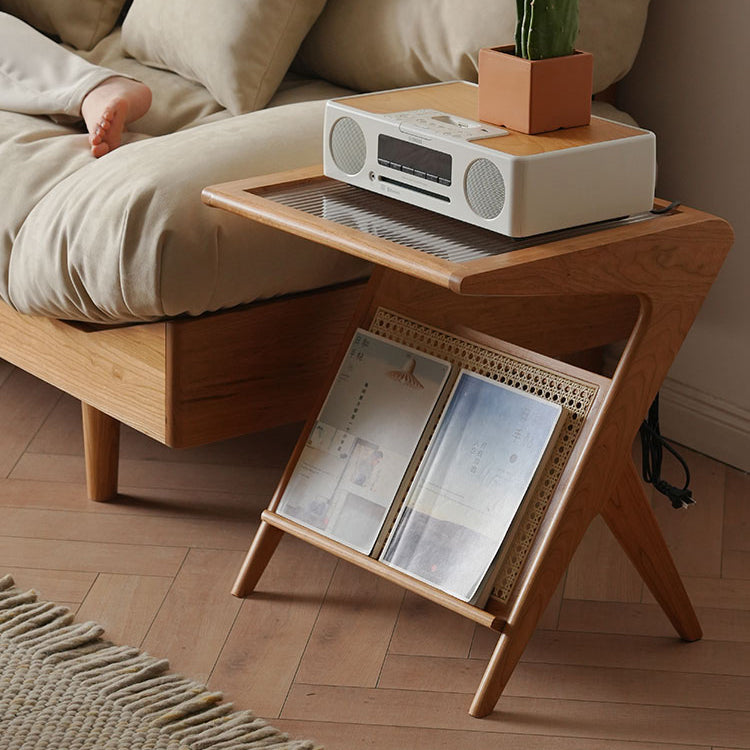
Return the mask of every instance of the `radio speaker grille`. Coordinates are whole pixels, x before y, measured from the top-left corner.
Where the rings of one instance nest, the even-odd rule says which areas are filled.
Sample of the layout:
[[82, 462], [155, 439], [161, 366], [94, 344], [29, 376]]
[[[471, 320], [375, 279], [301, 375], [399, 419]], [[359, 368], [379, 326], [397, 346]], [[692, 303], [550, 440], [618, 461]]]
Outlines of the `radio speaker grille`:
[[505, 186], [503, 178], [497, 166], [487, 159], [482, 158], [472, 162], [466, 171], [464, 188], [467, 201], [471, 209], [479, 216], [486, 219], [495, 219], [500, 213], [504, 205], [505, 197]]
[[331, 154], [336, 166], [348, 175], [354, 175], [361, 171], [365, 163], [366, 153], [366, 144], [363, 132], [359, 125], [352, 118], [344, 117], [336, 121], [331, 129], [330, 140]]

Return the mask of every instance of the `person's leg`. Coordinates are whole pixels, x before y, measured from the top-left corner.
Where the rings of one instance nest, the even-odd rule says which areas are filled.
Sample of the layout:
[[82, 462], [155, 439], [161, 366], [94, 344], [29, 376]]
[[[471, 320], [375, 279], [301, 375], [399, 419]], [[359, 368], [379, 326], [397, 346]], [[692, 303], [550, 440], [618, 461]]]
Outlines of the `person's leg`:
[[117, 74], [113, 71], [93, 65], [51, 40], [22, 21], [6, 13], [0, 13], [0, 108], [26, 114], [67, 116], [74, 119], [81, 119], [81, 103], [88, 92], [106, 79]]
[[109, 69], [93, 65], [54, 42], [20, 20], [6, 13], [0, 13], [0, 108], [26, 114], [52, 116], [58, 118], [83, 119], [90, 134], [92, 154], [100, 156], [119, 145], [124, 125], [142, 116], [150, 107], [151, 93], [147, 86], [133, 79], [124, 77]]

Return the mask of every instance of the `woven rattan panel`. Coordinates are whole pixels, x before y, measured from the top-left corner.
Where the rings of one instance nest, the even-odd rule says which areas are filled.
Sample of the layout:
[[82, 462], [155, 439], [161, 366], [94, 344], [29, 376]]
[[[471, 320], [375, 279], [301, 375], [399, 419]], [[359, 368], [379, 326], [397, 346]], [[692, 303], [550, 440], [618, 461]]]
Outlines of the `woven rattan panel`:
[[598, 390], [596, 385], [575, 379], [508, 354], [450, 334], [404, 317], [383, 308], [379, 308], [370, 326], [372, 332], [440, 358], [509, 386], [560, 404], [564, 410], [564, 423], [551, 457], [529, 503], [525, 505], [524, 515], [512, 539], [508, 541], [503, 551], [504, 559], [493, 590], [493, 597], [504, 603], [508, 601], [554, 493]]

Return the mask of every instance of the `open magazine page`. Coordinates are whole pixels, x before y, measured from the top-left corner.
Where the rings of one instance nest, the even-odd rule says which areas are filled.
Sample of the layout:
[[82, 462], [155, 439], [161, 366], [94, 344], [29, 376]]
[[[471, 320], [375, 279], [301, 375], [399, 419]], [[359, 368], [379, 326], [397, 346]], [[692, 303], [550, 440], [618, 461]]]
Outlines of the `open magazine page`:
[[370, 553], [427, 422], [446, 383], [451, 367], [450, 363], [358, 329], [281, 499], [277, 512], [366, 554]]
[[561, 423], [561, 406], [468, 371], [461, 371], [380, 559], [465, 601], [474, 601], [529, 490]]

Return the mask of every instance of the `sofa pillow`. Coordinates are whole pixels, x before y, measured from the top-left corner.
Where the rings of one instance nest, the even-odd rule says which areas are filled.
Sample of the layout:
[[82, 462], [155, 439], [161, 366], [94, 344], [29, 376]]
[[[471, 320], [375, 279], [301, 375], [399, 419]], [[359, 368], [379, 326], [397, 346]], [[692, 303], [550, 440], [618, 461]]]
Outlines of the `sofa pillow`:
[[89, 50], [114, 28], [126, 0], [0, 0], [0, 11], [4, 11], [16, 16], [42, 32], [59, 37], [62, 41], [78, 49]]
[[261, 109], [271, 98], [286, 72], [302, 41], [322, 10], [326, 0], [163, 0], [134, 0], [123, 25], [123, 45], [126, 52], [144, 64], [167, 69], [204, 85], [218, 102], [234, 115]]
[[[339, 0], [329, 0], [325, 8], [300, 49], [299, 62], [301, 68], [337, 84], [360, 91], [373, 91], [447, 80], [477, 80], [477, 54], [481, 47], [513, 43], [516, 15], [515, 0]], [[577, 46], [594, 55], [594, 92], [601, 91], [626, 74], [633, 62], [642, 38], [649, 0], [580, 0], [580, 31]]]

